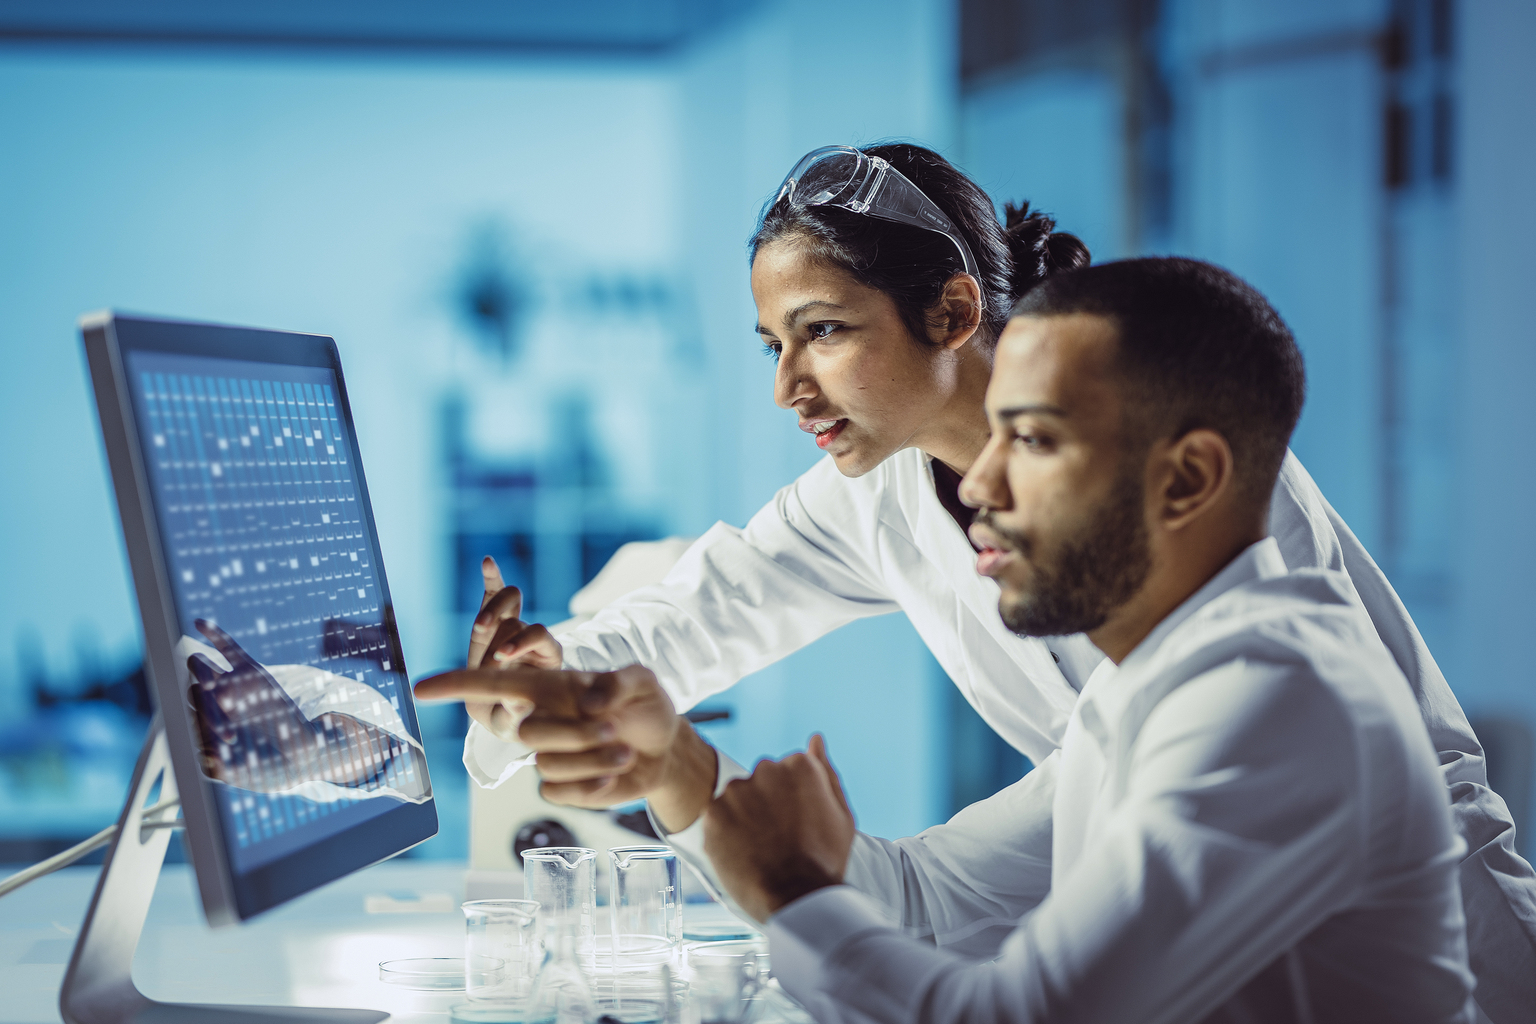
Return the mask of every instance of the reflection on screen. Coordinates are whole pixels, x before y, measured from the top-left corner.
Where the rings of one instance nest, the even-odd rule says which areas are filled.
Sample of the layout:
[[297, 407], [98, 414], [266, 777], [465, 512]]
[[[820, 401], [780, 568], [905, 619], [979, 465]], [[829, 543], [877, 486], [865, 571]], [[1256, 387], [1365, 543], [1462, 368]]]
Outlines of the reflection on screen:
[[184, 635], [175, 652], [206, 775], [215, 781], [237, 870], [244, 871], [319, 841], [406, 801], [419, 803], [431, 797], [420, 738], [407, 723], [409, 694], [398, 666], [392, 666], [371, 543], [329, 370], [133, 351], [129, 359], [138, 419]]
[[211, 778], [253, 792], [300, 794], [312, 800], [334, 802], [351, 798], [385, 796], [420, 802], [428, 797], [421, 746], [407, 730], [397, 711], [371, 685], [306, 665], [266, 666], [252, 660], [233, 638], [213, 624], [199, 618], [196, 624], [212, 646], [183, 637], [177, 648], [177, 664], [186, 663], [195, 680], [187, 692], [199, 731], [204, 773]]

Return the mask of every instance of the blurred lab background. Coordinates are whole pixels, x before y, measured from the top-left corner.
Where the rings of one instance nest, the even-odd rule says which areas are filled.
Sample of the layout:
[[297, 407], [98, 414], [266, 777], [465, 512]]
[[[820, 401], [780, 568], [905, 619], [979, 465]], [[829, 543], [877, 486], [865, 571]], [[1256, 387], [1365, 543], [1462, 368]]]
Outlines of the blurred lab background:
[[[797, 156], [818, 145], [910, 139], [941, 149], [1002, 201], [1027, 199], [1087, 241], [1096, 258], [1178, 252], [1225, 263], [1264, 290], [1298, 333], [1312, 388], [1294, 448], [1401, 592], [1487, 746], [1490, 770], [1531, 850], [1536, 671], [1524, 648], [1533, 632], [1536, 334], [1531, 324], [1536, 152], [1536, 8], [1521, 0], [450, 0], [216, 0], [3, 0], [0, 12], [0, 862], [29, 862], [79, 840], [116, 818], [148, 718], [137, 617], [74, 320], [100, 308], [333, 334], [342, 351], [407, 660], [414, 678], [461, 663], [484, 553], [495, 555], [543, 622], [566, 619], [569, 599], [628, 540], [697, 536], [717, 520], [739, 524], [819, 455], [771, 398], [772, 367], [755, 336], [744, 244], [760, 208]], [[1014, 780], [1029, 766], [976, 719], [899, 615], [849, 627], [707, 704], [730, 714], [704, 730], [739, 760], [785, 753], [824, 728], [864, 828], [890, 837], [912, 833]], [[463, 859], [467, 845], [462, 709], [422, 711], [444, 828], [414, 856]]]

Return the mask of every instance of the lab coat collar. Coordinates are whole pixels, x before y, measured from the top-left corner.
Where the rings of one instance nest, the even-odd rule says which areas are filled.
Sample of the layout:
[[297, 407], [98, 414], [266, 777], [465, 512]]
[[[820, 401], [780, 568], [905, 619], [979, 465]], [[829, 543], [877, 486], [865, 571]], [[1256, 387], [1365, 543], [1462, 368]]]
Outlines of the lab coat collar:
[[[915, 503], [917, 517], [912, 526], [914, 543], [952, 588], [958, 600], [970, 608], [973, 616], [990, 630], [1009, 638], [1003, 643], [1019, 670], [1029, 677], [1032, 686], [1054, 709], [1053, 726], [1059, 738], [1079, 694], [1061, 673], [1045, 641], [1034, 638], [1014, 637], [1002, 623], [998, 608], [1000, 589], [995, 580], [975, 572], [976, 553], [966, 534], [937, 497], [932, 470], [932, 457], [914, 448], [892, 458], [916, 455], [918, 493]], [[974, 704], [978, 698], [973, 687], [962, 683], [961, 690]]]
[[1288, 571], [1276, 540], [1272, 537], [1267, 537], [1245, 549], [1193, 594], [1171, 612], [1132, 650], [1119, 666], [1123, 671], [1150, 659], [1168, 636], [1203, 607], [1230, 590], [1253, 581], [1283, 576]]

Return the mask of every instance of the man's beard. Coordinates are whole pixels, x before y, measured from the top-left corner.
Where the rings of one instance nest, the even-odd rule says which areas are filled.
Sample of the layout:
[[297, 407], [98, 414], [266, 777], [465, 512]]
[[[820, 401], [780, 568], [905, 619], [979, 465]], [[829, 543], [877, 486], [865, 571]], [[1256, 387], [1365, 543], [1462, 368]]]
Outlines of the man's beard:
[[1122, 471], [1108, 500], [1076, 534], [1043, 552], [1031, 539], [1000, 527], [987, 510], [980, 511], [975, 519], [1005, 539], [1035, 570], [1032, 589], [1011, 591], [1005, 587], [998, 609], [1006, 626], [1017, 635], [1043, 637], [1087, 632], [1102, 625], [1111, 613], [1131, 598], [1142, 586], [1150, 570], [1150, 554], [1144, 514], [1143, 488], [1137, 472]]

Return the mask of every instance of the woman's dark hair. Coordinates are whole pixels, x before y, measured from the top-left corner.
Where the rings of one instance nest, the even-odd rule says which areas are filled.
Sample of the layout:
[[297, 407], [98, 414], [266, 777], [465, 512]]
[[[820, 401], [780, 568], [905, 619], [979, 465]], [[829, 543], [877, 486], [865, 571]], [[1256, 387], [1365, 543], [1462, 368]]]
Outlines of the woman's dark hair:
[[[1006, 225], [999, 225], [991, 198], [976, 184], [936, 152], [917, 145], [897, 143], [865, 147], [862, 152], [885, 159], [913, 183], [948, 216], [970, 248], [978, 266], [984, 309], [979, 337], [986, 344], [993, 344], [1005, 325], [1014, 302], [1052, 273], [1088, 266], [1089, 249], [1074, 235], [1054, 231], [1054, 219], [1023, 204], [1006, 204]], [[931, 321], [929, 312], [939, 300], [945, 283], [965, 266], [957, 247], [943, 234], [858, 214], [832, 206], [795, 207], [786, 199], [771, 202], [748, 246], [753, 261], [763, 246], [785, 237], [797, 237], [817, 259], [850, 273], [855, 279], [890, 296], [907, 328], [921, 344], [927, 341], [929, 328], [949, 326]], [[813, 192], [846, 166], [832, 159], [813, 166], [796, 186], [801, 195]]]

